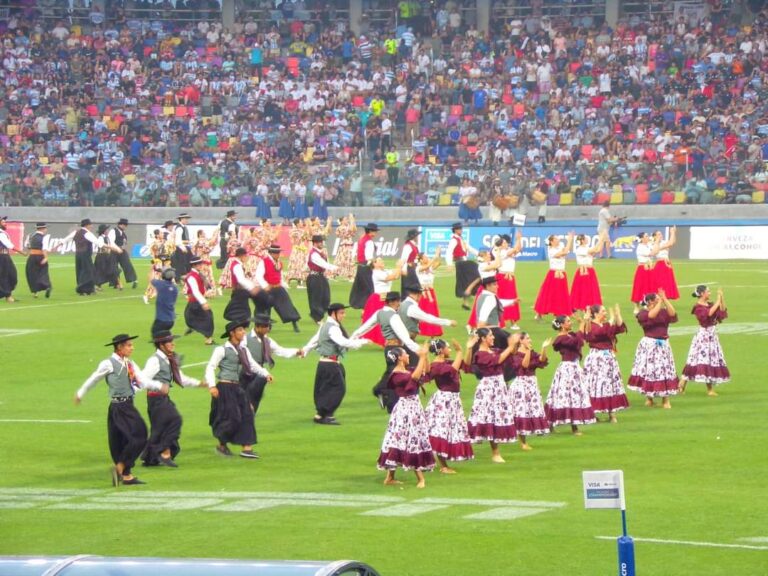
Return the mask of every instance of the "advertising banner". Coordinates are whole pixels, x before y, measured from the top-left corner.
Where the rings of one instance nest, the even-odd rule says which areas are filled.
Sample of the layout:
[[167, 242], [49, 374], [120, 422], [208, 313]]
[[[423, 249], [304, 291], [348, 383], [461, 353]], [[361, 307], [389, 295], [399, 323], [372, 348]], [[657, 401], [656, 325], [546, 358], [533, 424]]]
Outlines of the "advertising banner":
[[[419, 247], [420, 251], [431, 256], [435, 254], [437, 248], [440, 247], [443, 255], [445, 255], [451, 237], [453, 233], [450, 227], [422, 227], [419, 239]], [[466, 228], [462, 232], [462, 238], [471, 246], [481, 251], [481, 246], [473, 244], [471, 241], [470, 229]]]
[[582, 471], [583, 482], [584, 500], [586, 509], [625, 509], [625, 501], [623, 471], [619, 470], [610, 470], [606, 471]]
[[[6, 232], [14, 246], [18, 250], [22, 250], [24, 246], [25, 235], [24, 232], [25, 228], [23, 222], [14, 222], [8, 221], [6, 224]], [[33, 230], [34, 232], [34, 225]]]
[[710, 226], [704, 227], [692, 226], [690, 230], [690, 245], [689, 258], [693, 260], [705, 259], [709, 260], [740, 259], [764, 260], [768, 259], [768, 227], [762, 226]]

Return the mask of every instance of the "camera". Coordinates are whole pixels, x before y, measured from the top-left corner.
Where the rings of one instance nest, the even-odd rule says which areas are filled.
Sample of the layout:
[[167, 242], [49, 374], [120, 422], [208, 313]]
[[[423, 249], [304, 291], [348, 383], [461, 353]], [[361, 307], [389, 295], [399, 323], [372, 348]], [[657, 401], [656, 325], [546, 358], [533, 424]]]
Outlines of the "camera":
[[623, 217], [618, 217], [616, 223], [614, 224], [618, 227], [622, 226], [626, 224], [628, 220], [628, 217], [625, 217], [621, 216]]

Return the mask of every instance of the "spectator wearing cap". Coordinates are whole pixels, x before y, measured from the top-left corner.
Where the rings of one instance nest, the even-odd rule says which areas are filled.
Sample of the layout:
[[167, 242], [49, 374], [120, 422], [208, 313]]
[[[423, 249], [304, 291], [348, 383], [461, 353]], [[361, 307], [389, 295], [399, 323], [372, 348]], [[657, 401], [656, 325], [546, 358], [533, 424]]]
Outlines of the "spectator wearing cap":
[[205, 296], [207, 288], [201, 269], [205, 264], [203, 259], [199, 257], [193, 257], [190, 261], [191, 270], [184, 280], [184, 292], [187, 298], [187, 302], [184, 313], [186, 328], [185, 336], [195, 331], [204, 336], [206, 345], [213, 345], [214, 322], [213, 313]]
[[291, 323], [295, 332], [299, 332], [298, 323], [301, 317], [293, 304], [282, 277], [283, 264], [280, 260], [281, 246], [272, 243], [267, 250], [267, 255], [258, 261], [253, 278], [261, 289], [260, 298], [255, 299], [256, 307], [256, 313], [269, 316], [272, 308], [276, 310], [283, 323]]
[[314, 399], [316, 412], [314, 419], [315, 424], [330, 425], [338, 425], [339, 423], [334, 416], [346, 393], [346, 375], [344, 367], [340, 362], [347, 349], [358, 349], [366, 344], [366, 340], [349, 338], [342, 324], [347, 306], [339, 303], [332, 303], [327, 310], [328, 316], [318, 331], [303, 348], [301, 352], [305, 355], [315, 348], [320, 356], [315, 375], [314, 386]]
[[44, 292], [46, 299], [50, 297], [52, 287], [48, 267], [48, 255], [50, 250], [52, 250], [50, 236], [47, 231], [47, 224], [39, 221], [36, 225], [36, 232], [29, 237], [28, 244], [28, 255], [26, 263], [26, 277], [29, 288], [36, 299], [38, 292]]
[[351, 289], [349, 298], [350, 302], [350, 307], [358, 309], [363, 309], [369, 297], [374, 291], [372, 272], [372, 263], [376, 256], [376, 250], [374, 238], [379, 229], [377, 223], [369, 223], [364, 228], [364, 233], [358, 241], [357, 246], [357, 268], [354, 281]]
[[136, 388], [144, 388], [167, 395], [169, 389], [168, 385], [147, 377], [130, 357], [134, 349], [133, 340], [138, 337], [122, 333], [117, 335], [106, 346], [113, 346], [113, 354], [107, 359], [100, 362], [96, 370], [86, 380], [76, 393], [74, 401], [78, 406], [87, 392], [103, 378], [107, 384], [110, 401], [107, 419], [109, 447], [114, 466], [111, 470], [113, 486], [145, 484], [132, 474], [132, 468], [147, 444], [148, 435], [146, 425], [141, 415], [134, 405], [133, 399]]
[[220, 256], [216, 263], [216, 267], [219, 269], [224, 269], [228, 258], [227, 243], [232, 233], [237, 237], [239, 236], [239, 225], [237, 225], [236, 220], [237, 212], [234, 210], [228, 210], [225, 218], [219, 222], [219, 240]]
[[12, 294], [16, 287], [18, 280], [17, 270], [11, 258], [11, 252], [20, 252], [16, 249], [7, 232], [7, 215], [0, 217], [0, 297], [5, 298], [7, 302], [14, 302], [15, 300]]
[[337, 266], [329, 263], [324, 246], [325, 236], [316, 234], [311, 237], [312, 246], [308, 254], [307, 262], [308, 272], [306, 283], [310, 315], [315, 322], [320, 324], [330, 303], [330, 287], [325, 271], [333, 272], [339, 270]]
[[254, 412], [245, 391], [240, 384], [241, 374], [260, 374], [270, 383], [273, 377], [253, 359], [247, 347], [240, 346], [250, 324], [249, 320], [229, 321], [221, 337], [227, 339], [224, 345], [215, 347], [205, 370], [205, 379], [212, 397], [211, 410], [209, 419], [214, 437], [219, 441], [215, 451], [222, 456], [233, 456], [227, 444], [231, 443], [243, 446], [239, 456], [250, 459], [256, 459], [260, 456], [252, 450], [256, 440]]
[[[181, 434], [182, 418], [169, 394], [151, 391], [147, 392], [147, 408], [150, 421], [150, 432], [148, 442], [141, 459], [145, 466], [163, 466], [177, 468], [175, 459], [180, 451], [179, 439]], [[152, 342], [157, 350], [147, 361], [144, 368], [144, 374], [149, 378], [171, 388], [175, 385], [182, 387], [207, 387], [206, 383], [185, 375], [180, 368], [181, 359], [175, 351], [175, 340], [179, 337], [166, 330], [154, 334]]]
[[131, 284], [134, 290], [137, 286], [137, 277], [130, 255], [130, 247], [126, 232], [129, 222], [127, 218], [120, 218], [116, 226], [110, 229], [108, 236], [110, 243], [117, 247], [122, 251], [117, 254], [117, 262], [123, 274], [126, 284]]
[[[242, 339], [241, 346], [247, 347], [251, 355], [259, 365], [268, 370], [273, 370], [275, 363], [274, 357], [291, 358], [304, 356], [302, 350], [295, 348], [285, 348], [281, 346], [269, 335], [273, 322], [269, 316], [262, 314], [256, 314], [254, 318], [254, 328]], [[255, 415], [257, 413], [262, 399], [265, 387], [268, 381], [263, 375], [254, 373], [249, 375], [241, 372], [240, 383], [246, 392]]]
[[98, 238], [92, 233], [92, 222], [88, 217], [81, 220], [79, 229], [73, 232], [64, 239], [64, 243], [70, 240], [74, 241], [75, 249], [76, 292], [82, 296], [92, 295], [95, 291], [95, 272], [93, 260], [94, 249], [98, 249]]

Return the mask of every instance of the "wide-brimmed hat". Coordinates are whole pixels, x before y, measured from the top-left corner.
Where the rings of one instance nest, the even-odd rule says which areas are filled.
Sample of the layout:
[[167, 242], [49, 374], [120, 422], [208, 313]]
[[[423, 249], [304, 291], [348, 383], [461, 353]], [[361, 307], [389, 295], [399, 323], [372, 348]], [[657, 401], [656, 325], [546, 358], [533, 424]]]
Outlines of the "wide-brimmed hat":
[[129, 223], [129, 222], [127, 218], [120, 218], [117, 224], [120, 225], [126, 225], [126, 227]]
[[101, 224], [98, 226], [97, 233], [100, 235], [105, 232], [109, 229], [109, 226], [106, 224]]
[[279, 245], [275, 244], [271, 244], [268, 248], [268, 252], [272, 254], [273, 254], [277, 253], [278, 255], [281, 251], [281, 247]]
[[409, 229], [407, 232], [406, 236], [406, 240], [410, 240], [414, 239], [419, 236], [420, 232], [418, 229], [414, 228], [415, 229]]
[[182, 213], [176, 218], [179, 220], [187, 218], [191, 218], [191, 217], [188, 213], [184, 212], [186, 213]]
[[233, 210], [228, 210], [226, 214], [227, 217], [235, 216], [237, 213], [237, 211]]
[[47, 223], [43, 222], [38, 222], [36, 225], [36, 229], [40, 229], [47, 228]]
[[80, 225], [81, 227], [85, 227], [92, 224], [92, 222], [89, 218], [85, 218], [81, 220]]
[[268, 315], [264, 314], [256, 314], [253, 319], [254, 326], [270, 326], [275, 323]]
[[194, 266], [200, 264], [201, 264], [205, 261], [203, 259], [197, 256], [190, 258], [189, 264], [190, 266]]
[[163, 227], [167, 227], [171, 225], [174, 225], [174, 222], [171, 220], [166, 220], [163, 225]]
[[107, 346], [116, 346], [122, 343], [138, 338], [138, 336], [131, 336], [128, 334], [122, 333], [113, 337], [111, 342], [104, 345]]
[[451, 230], [454, 231], [458, 230], [463, 229], [463, 225], [461, 222], [457, 222], [452, 225]]
[[401, 301], [401, 295], [399, 292], [395, 291], [390, 291], [386, 293], [385, 298], [385, 302]]
[[324, 242], [326, 238], [322, 235], [318, 234], [311, 236], [311, 242], [314, 243]]
[[498, 282], [495, 276], [496, 275], [492, 276], [489, 276], [482, 279], [482, 284], [483, 286], [487, 286], [493, 284], [497, 284]]
[[225, 328], [225, 332], [219, 337], [223, 338], [229, 338], [229, 334], [236, 329], [240, 327], [248, 328], [250, 323], [247, 319], [245, 320], [235, 321], [231, 321], [227, 324]]
[[422, 292], [422, 288], [419, 286], [414, 284], [411, 284], [403, 286], [403, 292], [408, 293], [412, 293], [419, 294]]
[[379, 227], [378, 224], [374, 223], [370, 223], [364, 226], [365, 233], [366, 232], [372, 232], [379, 231]]
[[339, 303], [331, 303], [327, 309], [328, 314], [330, 314], [336, 312], [340, 310], [344, 310], [349, 306]]
[[152, 343], [156, 344], [160, 344], [174, 341], [176, 339], [180, 337], [177, 335], [173, 335], [170, 330], [161, 330], [154, 334], [152, 338]]

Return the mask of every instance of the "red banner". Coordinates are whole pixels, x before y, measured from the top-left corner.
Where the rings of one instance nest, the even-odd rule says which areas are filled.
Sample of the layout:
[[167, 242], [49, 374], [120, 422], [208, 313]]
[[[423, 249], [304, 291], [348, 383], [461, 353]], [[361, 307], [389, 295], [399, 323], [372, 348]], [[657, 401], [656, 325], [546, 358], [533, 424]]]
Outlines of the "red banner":
[[7, 222], [7, 226], [6, 231], [10, 238], [16, 250], [22, 250], [24, 246], [24, 224], [21, 222]]

